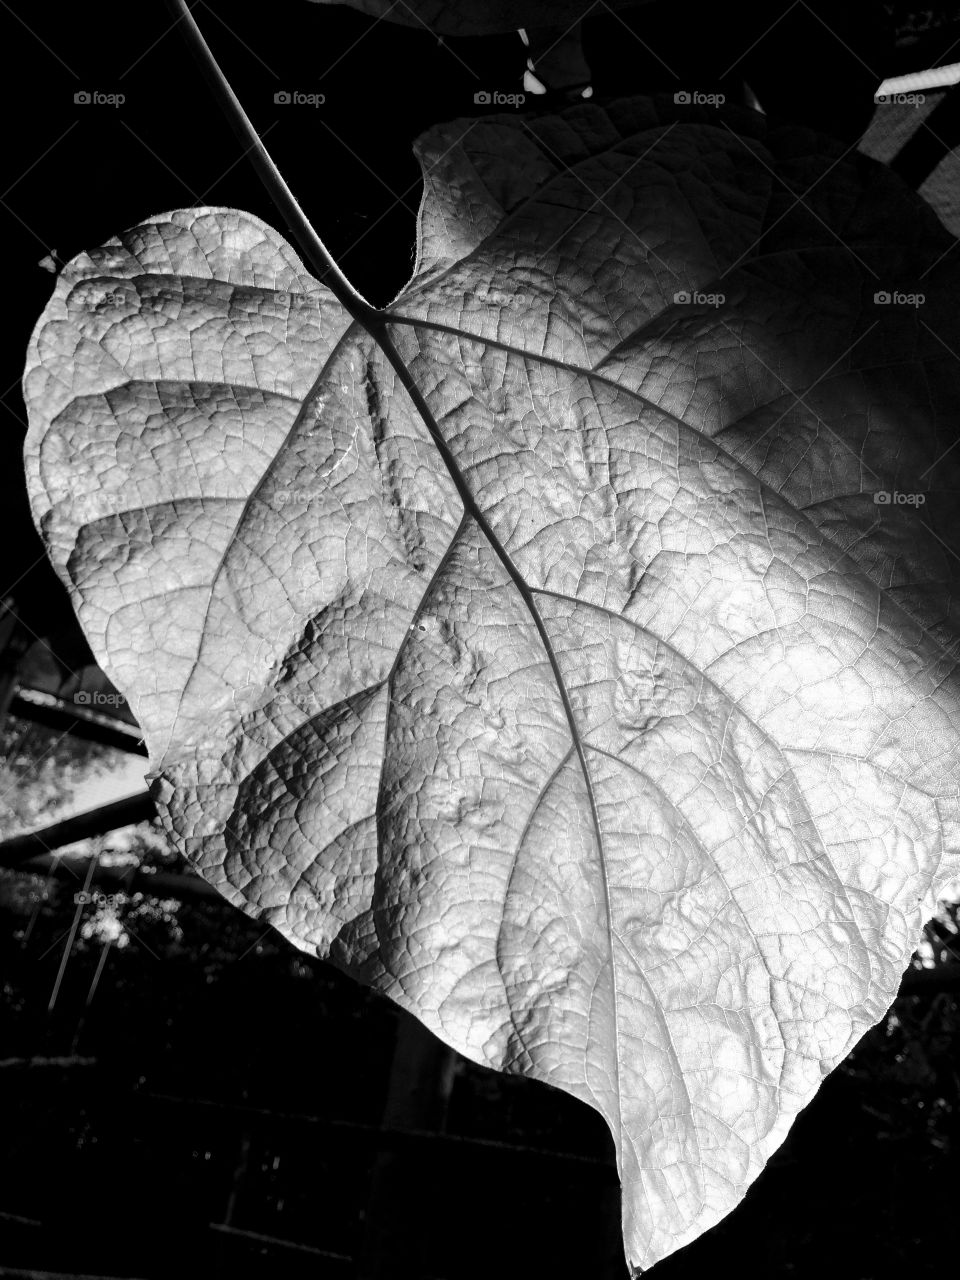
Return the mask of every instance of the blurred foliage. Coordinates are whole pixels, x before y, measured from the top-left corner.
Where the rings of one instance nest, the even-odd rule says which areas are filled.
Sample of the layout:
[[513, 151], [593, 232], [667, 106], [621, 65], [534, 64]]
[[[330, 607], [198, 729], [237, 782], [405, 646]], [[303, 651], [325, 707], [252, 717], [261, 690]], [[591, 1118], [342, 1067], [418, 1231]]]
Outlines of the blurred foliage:
[[78, 788], [83, 784], [108, 776], [125, 756], [120, 751], [77, 739], [11, 715], [0, 717], [0, 838], [6, 838], [57, 820], [75, 810], [73, 799]]
[[920, 37], [960, 22], [960, 4], [946, 3], [931, 5], [918, 4], [916, 0], [885, 0], [882, 7], [895, 40], [898, 44], [909, 45]]

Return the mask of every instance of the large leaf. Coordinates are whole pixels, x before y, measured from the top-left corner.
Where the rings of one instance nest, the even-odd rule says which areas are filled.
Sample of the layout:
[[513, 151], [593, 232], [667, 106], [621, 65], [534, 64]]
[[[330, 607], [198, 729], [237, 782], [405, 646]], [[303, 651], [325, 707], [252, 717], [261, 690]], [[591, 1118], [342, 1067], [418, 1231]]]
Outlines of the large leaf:
[[[370, 333], [351, 319], [273, 230], [242, 212], [202, 208], [158, 216], [67, 266], [32, 340], [25, 385], [31, 420], [26, 456], [34, 513], [103, 669], [130, 700], [150, 747], [152, 791], [177, 846], [234, 904], [397, 1001], [468, 1058], [565, 1088], [609, 1121], [623, 1182], [626, 1254], [644, 1268], [697, 1236], [736, 1205], [827, 1073], [891, 1004], [937, 886], [958, 870], [957, 502], [957, 252], [935, 216], [880, 165], [797, 128], [769, 126], [758, 114], [643, 100], [524, 122], [512, 116], [440, 126], [419, 143], [426, 184], [414, 278]], [[873, 302], [880, 290], [925, 293], [924, 305]]]

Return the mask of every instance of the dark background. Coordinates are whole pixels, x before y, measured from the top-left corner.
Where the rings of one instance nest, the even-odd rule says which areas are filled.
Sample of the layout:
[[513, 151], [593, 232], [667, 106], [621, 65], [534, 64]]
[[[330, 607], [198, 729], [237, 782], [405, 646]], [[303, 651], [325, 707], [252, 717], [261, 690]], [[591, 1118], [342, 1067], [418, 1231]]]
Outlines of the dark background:
[[[217, 899], [142, 900], [122, 908], [130, 932], [102, 966], [103, 936], [79, 936], [53, 1012], [46, 1010], [73, 910], [72, 893], [27, 876], [0, 878], [4, 1005], [0, 1017], [0, 1066], [6, 1086], [0, 1202], [0, 1276], [24, 1269], [103, 1276], [382, 1276], [467, 1280], [491, 1274], [623, 1279], [612, 1143], [599, 1117], [553, 1089], [497, 1076], [441, 1053], [432, 1137], [379, 1131], [402, 1113], [404, 1054], [434, 1051], [393, 1007], [271, 938]], [[61, 263], [149, 215], [195, 203], [241, 207], [285, 230], [161, 2], [4, 10], [6, 61], [2, 218], [6, 293], [0, 472], [0, 519], [5, 520], [0, 597], [11, 591], [23, 626], [78, 666], [86, 649], [28, 516], [19, 455], [26, 424], [18, 387], [26, 341], [54, 286], [39, 260], [55, 250]], [[515, 33], [459, 40], [297, 0], [238, 7], [221, 1], [195, 6], [199, 25], [293, 190], [346, 276], [374, 305], [389, 302], [410, 276], [420, 183], [410, 144], [432, 122], [479, 113], [477, 89], [518, 92], [527, 55]], [[659, 1280], [718, 1274], [874, 1278], [954, 1270], [960, 1091], [957, 997], [944, 992], [905, 998], [822, 1088], [743, 1205], [712, 1232], [656, 1268]], [[870, 121], [873, 93], [883, 76], [960, 59], [960, 7], [776, 2], [752, 5], [655, 3], [616, 17], [597, 4], [583, 31], [596, 99], [673, 88], [721, 90], [736, 101], [746, 79], [766, 110], [854, 140]], [[275, 92], [295, 89], [327, 95], [322, 108], [275, 105]], [[78, 90], [126, 94], [122, 107], [74, 104]], [[552, 95], [526, 100], [525, 113], [558, 106]], [[380, 1233], [380, 1261], [369, 1261], [369, 1232]]]

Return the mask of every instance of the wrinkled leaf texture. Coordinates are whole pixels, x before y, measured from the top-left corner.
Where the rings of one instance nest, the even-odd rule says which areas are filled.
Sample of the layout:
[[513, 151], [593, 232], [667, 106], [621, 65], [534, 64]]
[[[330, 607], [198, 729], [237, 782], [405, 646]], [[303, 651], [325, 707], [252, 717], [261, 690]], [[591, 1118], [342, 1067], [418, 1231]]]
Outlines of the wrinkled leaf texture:
[[[31, 421], [26, 456], [34, 514], [99, 662], [132, 704], [150, 750], [152, 792], [175, 845], [233, 904], [396, 1001], [471, 1060], [546, 1081], [593, 1105], [610, 1123], [622, 1179], [626, 1255], [644, 1269], [699, 1235], [736, 1205], [826, 1075], [890, 1006], [935, 893], [958, 866], [957, 503], [958, 253], [931, 211], [883, 167], [799, 128], [657, 98], [572, 108], [555, 117], [451, 122], [419, 140], [425, 179], [415, 272], [376, 337], [352, 320], [273, 229], [243, 212], [205, 207], [158, 216], [67, 265], [31, 342], [25, 386]], [[877, 307], [873, 294], [922, 277], [925, 305]], [[424, 400], [420, 412], [387, 356], [393, 348]], [[875, 503], [875, 491], [923, 492], [925, 504]]]

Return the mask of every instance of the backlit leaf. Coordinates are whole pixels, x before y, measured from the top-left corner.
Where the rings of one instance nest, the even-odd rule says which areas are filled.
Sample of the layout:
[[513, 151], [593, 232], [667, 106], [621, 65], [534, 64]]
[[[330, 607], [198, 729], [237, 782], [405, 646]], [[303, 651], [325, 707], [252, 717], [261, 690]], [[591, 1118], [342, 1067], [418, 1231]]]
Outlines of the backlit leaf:
[[370, 332], [353, 321], [274, 230], [238, 211], [195, 208], [157, 217], [66, 266], [31, 342], [25, 386], [31, 421], [26, 457], [34, 514], [100, 663], [135, 711], [150, 751], [153, 795], [177, 847], [238, 907], [398, 1002], [468, 1058], [555, 1084], [596, 1107], [611, 1126], [623, 1183], [627, 1258], [645, 1268], [709, 1228], [738, 1203], [822, 1079], [890, 1005], [938, 886], [958, 871], [957, 509], [960, 402], [957, 250], [933, 214], [881, 166], [799, 128], [771, 126], [759, 115], [656, 100], [574, 107], [557, 117], [452, 122], [419, 143], [426, 184], [414, 278]]

